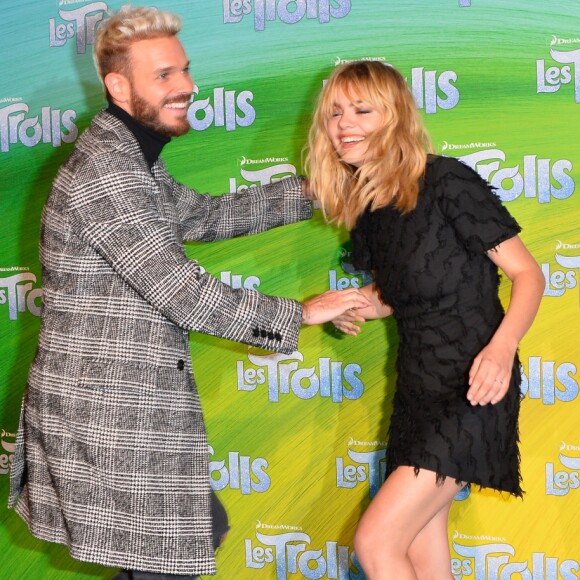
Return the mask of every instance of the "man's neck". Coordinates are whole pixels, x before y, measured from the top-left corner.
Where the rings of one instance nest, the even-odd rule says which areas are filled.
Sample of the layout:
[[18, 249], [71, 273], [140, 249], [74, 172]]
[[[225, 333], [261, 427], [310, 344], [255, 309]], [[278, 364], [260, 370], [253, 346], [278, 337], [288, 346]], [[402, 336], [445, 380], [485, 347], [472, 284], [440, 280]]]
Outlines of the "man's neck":
[[157, 160], [163, 148], [170, 140], [170, 138], [163, 136], [148, 128], [138, 121], [124, 109], [111, 101], [109, 101], [109, 105], [107, 111], [124, 123], [133, 134], [138, 142], [150, 169]]

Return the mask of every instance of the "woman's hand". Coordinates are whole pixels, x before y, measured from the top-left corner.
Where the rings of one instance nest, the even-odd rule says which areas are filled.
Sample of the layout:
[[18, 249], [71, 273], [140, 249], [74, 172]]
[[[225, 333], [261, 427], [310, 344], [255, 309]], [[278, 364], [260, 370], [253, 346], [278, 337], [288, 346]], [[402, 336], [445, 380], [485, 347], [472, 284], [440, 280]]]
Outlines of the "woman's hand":
[[349, 309], [331, 321], [334, 326], [339, 330], [344, 333], [355, 337], [362, 330], [358, 323], [364, 323], [367, 319], [360, 314], [360, 310], [354, 309]]
[[518, 343], [530, 327], [538, 309], [543, 292], [545, 282], [541, 269], [517, 235], [516, 236], [504, 242], [487, 252], [488, 257], [508, 276], [512, 283], [511, 299], [505, 316], [490, 342], [475, 358], [469, 373], [469, 388], [466, 396], [472, 405], [496, 404], [503, 399], [508, 389]]
[[509, 387], [517, 345], [512, 345], [498, 341], [491, 341], [475, 358], [469, 373], [469, 388], [467, 394], [467, 398], [473, 406], [480, 405], [495, 404], [502, 400], [506, 394]]
[[368, 307], [370, 302], [359, 289], [352, 288], [344, 290], [336, 290], [328, 291], [302, 303], [303, 311], [302, 320], [303, 324], [311, 325], [324, 323], [332, 320], [342, 315], [348, 310]]

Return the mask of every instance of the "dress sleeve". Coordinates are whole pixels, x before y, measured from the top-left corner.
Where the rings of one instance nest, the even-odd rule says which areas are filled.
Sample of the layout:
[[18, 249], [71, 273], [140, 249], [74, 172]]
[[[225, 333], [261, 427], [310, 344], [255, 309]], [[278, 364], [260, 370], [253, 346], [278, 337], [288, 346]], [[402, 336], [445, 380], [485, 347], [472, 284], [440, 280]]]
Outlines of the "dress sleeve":
[[355, 226], [351, 231], [350, 234], [352, 246], [352, 252], [351, 261], [356, 271], [369, 271], [373, 269], [372, 262], [372, 257], [367, 236], [368, 226], [368, 217], [365, 212], [358, 220]]
[[502, 242], [515, 236], [521, 231], [521, 227], [504, 206], [492, 187], [472, 169], [455, 158], [442, 157], [437, 164], [435, 180], [435, 190], [444, 216], [454, 229], [458, 238], [470, 252], [475, 254], [487, 252], [497, 246]]

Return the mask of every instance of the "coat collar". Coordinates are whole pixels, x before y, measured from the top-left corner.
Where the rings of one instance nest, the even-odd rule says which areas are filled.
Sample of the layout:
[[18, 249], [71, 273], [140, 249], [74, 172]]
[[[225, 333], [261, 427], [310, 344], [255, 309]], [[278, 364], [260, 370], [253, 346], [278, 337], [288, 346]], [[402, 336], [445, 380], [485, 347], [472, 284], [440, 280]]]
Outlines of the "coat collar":
[[129, 129], [136, 139], [150, 169], [158, 159], [163, 147], [171, 140], [147, 128], [136, 120], [130, 114], [120, 107], [109, 101], [109, 105], [106, 111], [121, 121]]

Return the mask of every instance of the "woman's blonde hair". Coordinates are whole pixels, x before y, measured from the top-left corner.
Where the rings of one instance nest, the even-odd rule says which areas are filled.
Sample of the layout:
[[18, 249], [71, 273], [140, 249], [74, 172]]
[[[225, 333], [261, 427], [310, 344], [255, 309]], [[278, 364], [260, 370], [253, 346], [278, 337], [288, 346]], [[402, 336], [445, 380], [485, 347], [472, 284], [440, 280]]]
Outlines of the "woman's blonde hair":
[[106, 75], [111, 72], [120, 73], [130, 78], [131, 66], [129, 55], [129, 49], [132, 43], [137, 41], [170, 36], [174, 36], [181, 30], [181, 20], [177, 15], [151, 7], [137, 7], [133, 8], [129, 5], [123, 5], [120, 10], [107, 18], [97, 29], [93, 54], [95, 65], [99, 75], [103, 81]]
[[[393, 202], [401, 213], [408, 213], [416, 207], [420, 184], [426, 165], [427, 153], [432, 151], [432, 146], [410, 91], [403, 76], [389, 65], [373, 61], [358, 61], [344, 64], [336, 68], [320, 94], [310, 131], [305, 166], [312, 189], [327, 219], [352, 229], [360, 215], [369, 207], [373, 210]], [[356, 168], [342, 161], [335, 150], [327, 132], [327, 123], [333, 113], [338, 91], [343, 91], [352, 101], [361, 100], [383, 115], [383, 126], [370, 137], [366, 157], [360, 167]]]

